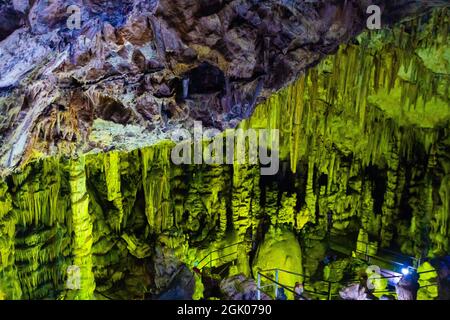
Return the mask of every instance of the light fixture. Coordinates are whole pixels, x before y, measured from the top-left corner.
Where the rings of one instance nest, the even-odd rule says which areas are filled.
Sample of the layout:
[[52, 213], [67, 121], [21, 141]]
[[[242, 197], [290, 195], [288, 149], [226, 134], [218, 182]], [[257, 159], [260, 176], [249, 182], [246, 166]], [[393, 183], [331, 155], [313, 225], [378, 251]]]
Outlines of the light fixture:
[[409, 274], [409, 269], [407, 268], [402, 268], [401, 273], [402, 271], [402, 274], [406, 276], [407, 275]]

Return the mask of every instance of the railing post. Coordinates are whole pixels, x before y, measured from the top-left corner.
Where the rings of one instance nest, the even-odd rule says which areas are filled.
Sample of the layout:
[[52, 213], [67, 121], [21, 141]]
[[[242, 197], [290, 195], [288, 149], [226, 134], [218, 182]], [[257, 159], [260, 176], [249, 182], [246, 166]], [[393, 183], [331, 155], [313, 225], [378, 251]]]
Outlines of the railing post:
[[420, 258], [415, 258], [415, 267], [416, 269], [420, 266], [421, 258], [419, 257]]
[[261, 284], [261, 278], [260, 273], [258, 270], [257, 279], [257, 300], [261, 300], [261, 290], [260, 292]]
[[278, 289], [279, 275], [279, 271], [280, 270], [276, 269], [275, 274], [275, 282], [276, 280], [275, 287], [275, 299], [277, 299]]

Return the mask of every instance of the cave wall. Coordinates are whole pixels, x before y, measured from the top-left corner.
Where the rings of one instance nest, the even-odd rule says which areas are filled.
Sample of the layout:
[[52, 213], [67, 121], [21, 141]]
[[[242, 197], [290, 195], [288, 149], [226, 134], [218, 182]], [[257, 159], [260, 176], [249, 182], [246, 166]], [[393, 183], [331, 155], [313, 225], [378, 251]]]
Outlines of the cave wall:
[[[348, 238], [355, 246], [359, 234], [382, 247], [395, 247], [404, 253], [418, 257], [447, 254], [449, 246], [450, 162], [448, 68], [448, 10], [436, 10], [433, 15], [411, 20], [392, 30], [367, 33], [340, 47], [339, 51], [308, 71], [296, 81], [257, 107], [251, 118], [241, 123], [240, 128], [280, 128], [280, 172], [274, 177], [260, 176], [259, 165], [173, 165], [169, 157], [173, 142], [165, 141], [129, 152], [117, 151], [85, 155], [77, 158], [53, 157], [33, 162], [0, 181], [0, 293], [7, 298], [91, 298], [95, 292], [124, 291], [135, 298], [141, 298], [149, 291], [157, 293], [166, 286], [153, 262], [160, 258], [159, 247], [173, 249], [180, 260], [192, 266], [212, 250], [226, 244], [239, 243], [239, 271], [249, 274], [251, 268], [249, 259], [269, 228], [294, 231], [302, 246], [304, 273], [313, 274], [324, 255], [327, 230]], [[80, 266], [82, 290], [65, 290], [67, 268], [72, 265]], [[219, 260], [215, 264], [220, 265], [227, 261]]]

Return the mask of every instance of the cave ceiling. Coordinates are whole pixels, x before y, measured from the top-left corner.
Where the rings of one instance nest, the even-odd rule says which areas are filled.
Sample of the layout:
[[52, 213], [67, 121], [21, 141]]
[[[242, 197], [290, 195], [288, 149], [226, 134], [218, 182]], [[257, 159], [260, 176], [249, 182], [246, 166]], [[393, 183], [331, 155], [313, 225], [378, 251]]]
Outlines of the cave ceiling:
[[[289, 84], [328, 55], [335, 52], [340, 44], [347, 43], [366, 28], [366, 9], [373, 1], [230, 1], [226, 0], [202, 1], [193, 0], [131, 1], [12, 1], [2, 0], [0, 10], [0, 167], [5, 171], [46, 155], [75, 155], [118, 148], [133, 149], [165, 139], [174, 128], [184, 127], [191, 128], [193, 120], [201, 120], [203, 125], [220, 129], [233, 128], [251, 115], [256, 105], [264, 101], [273, 93]], [[424, 13], [434, 7], [444, 6], [446, 1], [377, 1], [383, 10], [382, 23], [386, 26]], [[80, 28], [69, 28], [67, 8], [70, 4], [80, 7]], [[116, 145], [97, 136], [112, 136], [111, 140], [124, 142]]]

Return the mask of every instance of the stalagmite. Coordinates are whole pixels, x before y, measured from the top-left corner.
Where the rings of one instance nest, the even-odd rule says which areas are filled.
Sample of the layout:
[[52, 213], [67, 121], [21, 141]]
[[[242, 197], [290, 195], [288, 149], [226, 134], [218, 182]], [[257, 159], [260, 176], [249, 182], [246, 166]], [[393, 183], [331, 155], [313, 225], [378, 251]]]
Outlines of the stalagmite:
[[169, 200], [170, 194], [170, 150], [167, 144], [163, 144], [160, 146], [143, 149], [141, 150], [142, 164], [142, 181], [144, 190], [146, 206], [146, 215], [151, 232], [160, 232], [172, 226], [173, 224], [173, 220], [170, 216], [170, 212], [171, 208]]

